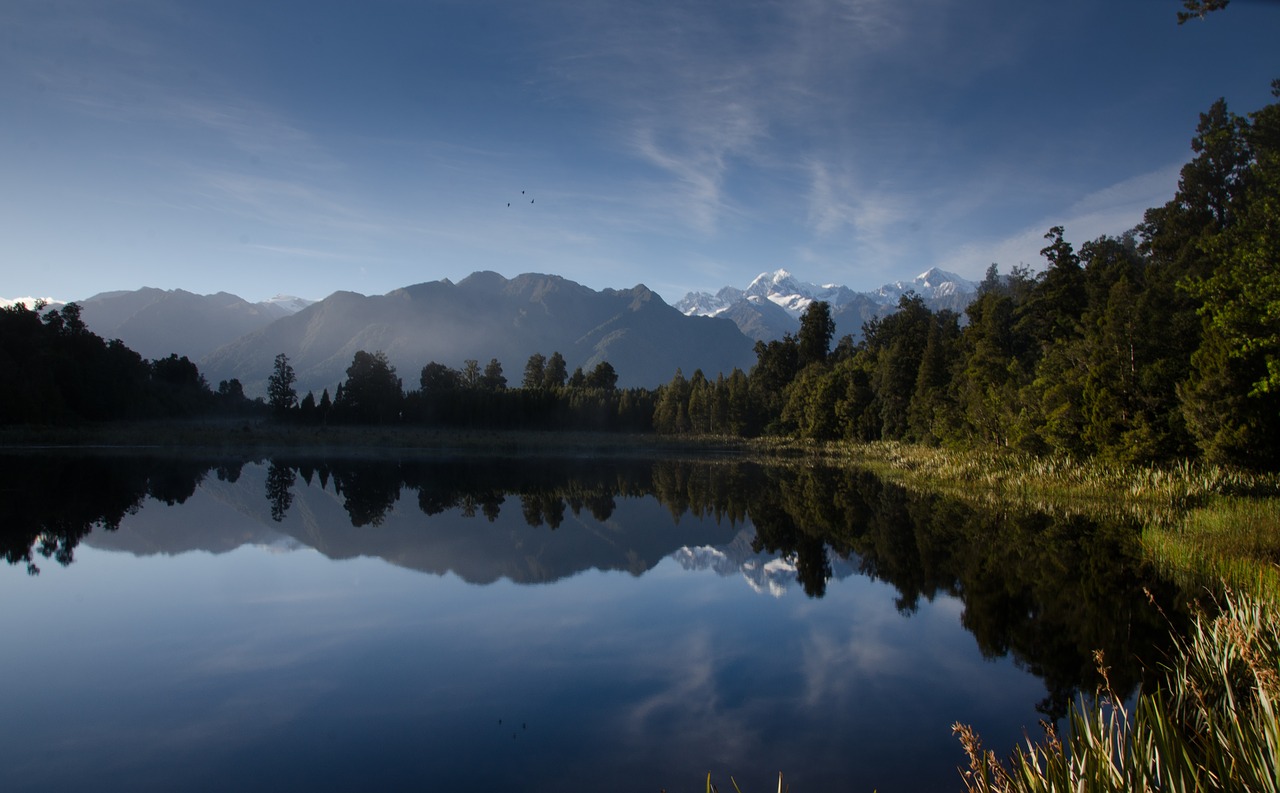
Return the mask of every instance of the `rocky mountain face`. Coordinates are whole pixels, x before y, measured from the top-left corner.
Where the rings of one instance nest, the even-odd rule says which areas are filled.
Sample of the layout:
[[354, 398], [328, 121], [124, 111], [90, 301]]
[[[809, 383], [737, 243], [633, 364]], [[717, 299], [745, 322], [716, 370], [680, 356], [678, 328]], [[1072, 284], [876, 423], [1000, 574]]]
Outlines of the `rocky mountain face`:
[[101, 293], [78, 302], [82, 310], [81, 317], [89, 329], [105, 339], [119, 339], [145, 358], [156, 359], [175, 353], [196, 360], [231, 341], [297, 311], [311, 301], [283, 296], [259, 303], [250, 303], [235, 295], [224, 292], [210, 295], [198, 295], [187, 291], [144, 288], [138, 290]]
[[895, 312], [900, 298], [910, 290], [921, 296], [932, 310], [948, 309], [962, 312], [976, 293], [977, 284], [954, 274], [932, 268], [910, 281], [898, 281], [871, 292], [856, 292], [842, 285], [817, 285], [801, 281], [784, 269], [760, 274], [745, 290], [727, 286], [715, 293], [691, 292], [674, 306], [687, 315], [731, 318], [743, 333], [754, 340], [773, 340], [798, 330], [800, 317], [811, 303], [821, 300], [830, 304], [838, 338], [846, 334], [860, 339], [864, 322]]
[[331, 395], [358, 351], [384, 351], [408, 389], [416, 388], [421, 367], [432, 361], [460, 369], [468, 358], [484, 364], [497, 357], [510, 384], [518, 385], [530, 354], [561, 352], [570, 371], [579, 366], [586, 371], [607, 360], [619, 374], [618, 385], [653, 387], [670, 380], [677, 368], [715, 373], [749, 368], [754, 361], [751, 343], [729, 319], [684, 315], [642, 284], [630, 289], [596, 291], [555, 275], [527, 274], [508, 279], [494, 272], [478, 272], [455, 284], [446, 279], [409, 286], [375, 297], [342, 291], [247, 334], [206, 355], [199, 363], [209, 382], [238, 377], [249, 394], [262, 394], [277, 354], [286, 353], [296, 373], [299, 394], [329, 388]]

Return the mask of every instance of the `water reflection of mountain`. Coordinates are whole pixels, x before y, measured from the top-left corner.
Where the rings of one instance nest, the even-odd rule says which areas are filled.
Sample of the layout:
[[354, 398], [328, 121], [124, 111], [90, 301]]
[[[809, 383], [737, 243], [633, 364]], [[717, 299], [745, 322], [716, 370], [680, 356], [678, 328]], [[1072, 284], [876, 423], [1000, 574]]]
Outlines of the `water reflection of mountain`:
[[1147, 601], [1151, 591], [1166, 613], [1177, 616], [1178, 593], [1141, 563], [1135, 523], [1100, 523], [1075, 515], [976, 509], [961, 502], [909, 492], [858, 470], [809, 467], [770, 468], [729, 461], [434, 459], [204, 461], [124, 455], [89, 457], [0, 455], [0, 546], [9, 562], [36, 573], [44, 558], [70, 565], [77, 544], [95, 531], [94, 544], [142, 554], [229, 550], [244, 544], [314, 548], [331, 558], [378, 557], [402, 567], [484, 583], [504, 578], [521, 583], [548, 582], [589, 569], [622, 570], [638, 575], [674, 553], [681, 564], [733, 571], [764, 591], [795, 582], [812, 598], [849, 570], [892, 584], [903, 615], [941, 594], [963, 600], [962, 622], [989, 657], [1010, 655], [1046, 682], [1045, 713], [1059, 715], [1075, 689], [1094, 681], [1093, 650], [1103, 649], [1118, 689], [1134, 686], [1145, 667], [1160, 661], [1168, 634], [1167, 618]]
[[[122, 527], [87, 537], [87, 545], [139, 554], [228, 551], [245, 544], [312, 548], [333, 559], [376, 557], [402, 567], [440, 575], [452, 573], [469, 582], [482, 584], [504, 579], [523, 584], [552, 582], [591, 569], [625, 571], [638, 576], [684, 546], [718, 546], [732, 541], [742, 524], [690, 515], [677, 524], [666, 507], [645, 492], [650, 486], [649, 463], [564, 461], [552, 464], [543, 460], [531, 482], [526, 470], [507, 461], [452, 460], [379, 463], [341, 461], [320, 463], [244, 465], [233, 476], [202, 476], [200, 487], [183, 498], [180, 520], [156, 504], [136, 511]], [[272, 482], [285, 468], [292, 473], [285, 507]]]
[[[728, 544], [721, 546], [686, 546], [677, 550], [671, 557], [683, 568], [689, 570], [710, 570], [723, 577], [741, 577], [755, 592], [780, 597], [799, 584], [799, 572], [794, 559], [789, 556], [759, 551], [753, 547], [755, 528], [744, 528]], [[827, 560], [830, 567], [832, 580], [842, 580], [856, 574], [858, 559], [856, 555], [846, 558], [840, 556], [833, 550], [827, 549]]]

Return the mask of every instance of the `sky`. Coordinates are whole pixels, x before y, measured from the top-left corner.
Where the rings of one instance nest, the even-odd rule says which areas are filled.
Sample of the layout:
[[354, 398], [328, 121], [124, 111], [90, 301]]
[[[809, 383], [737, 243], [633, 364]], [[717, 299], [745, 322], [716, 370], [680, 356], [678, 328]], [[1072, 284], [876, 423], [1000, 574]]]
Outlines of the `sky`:
[[785, 268], [802, 280], [868, 290], [937, 267], [979, 280], [989, 264], [1040, 267], [1044, 232], [1060, 224], [1073, 244], [1122, 233], [1172, 197], [1200, 115], [1220, 96], [1239, 115], [1271, 103], [1270, 84], [1280, 73], [1280, 1], [1234, 0], [1227, 9], [1179, 27], [1180, 0], [967, 0], [507, 0], [273, 0], [4, 0], [0, 19], [0, 295], [82, 299], [104, 291], [157, 287], [207, 294], [225, 290], [255, 302], [281, 293], [319, 299], [341, 289], [370, 294], [479, 271], [554, 273], [598, 290], [645, 284], [671, 303], [692, 291], [747, 286], [758, 273]]

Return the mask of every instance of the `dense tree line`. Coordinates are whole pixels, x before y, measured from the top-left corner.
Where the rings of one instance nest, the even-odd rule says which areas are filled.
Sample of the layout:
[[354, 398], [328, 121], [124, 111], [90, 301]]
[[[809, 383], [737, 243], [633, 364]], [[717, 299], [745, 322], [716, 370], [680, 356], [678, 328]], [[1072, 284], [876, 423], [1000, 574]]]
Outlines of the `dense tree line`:
[[1141, 225], [1119, 238], [1103, 237], [1074, 248], [1060, 226], [1046, 233], [1045, 268], [1035, 275], [1018, 266], [1005, 276], [992, 264], [963, 322], [953, 311], [931, 311], [917, 295], [904, 295], [895, 313], [865, 324], [861, 343], [844, 337], [833, 349], [829, 306], [815, 302], [805, 312], [798, 335], [756, 345], [757, 362], [748, 377], [738, 373], [710, 382], [698, 371], [688, 381], [680, 371], [658, 394], [655, 427], [661, 432], [792, 433], [812, 439], [899, 440], [936, 444], [1009, 446], [1037, 453], [1053, 452], [1129, 461], [1149, 461], [1191, 456], [1255, 466], [1274, 465], [1280, 458], [1280, 105], [1273, 104], [1246, 117], [1233, 115], [1221, 100], [1202, 116], [1192, 146], [1196, 157], [1182, 169], [1178, 191], [1170, 203], [1148, 210]]
[[239, 412], [253, 409], [238, 381], [223, 381], [215, 393], [189, 359], [175, 355], [149, 362], [118, 340], [105, 341], [85, 327], [78, 304], [70, 303], [59, 309], [49, 309], [41, 302], [30, 308], [23, 303], [0, 309], [0, 413], [0, 424], [56, 424], [156, 417], [180, 417], [217, 412]]
[[310, 392], [299, 402], [291, 386], [296, 380], [286, 355], [277, 356], [275, 370], [268, 383], [270, 402], [280, 416], [306, 423], [405, 424], [510, 429], [575, 429], [643, 432], [651, 429], [654, 394], [646, 389], [618, 389], [616, 369], [607, 362], [600, 362], [588, 373], [579, 368], [569, 375], [563, 355], [555, 351], [549, 358], [536, 352], [527, 361], [520, 387], [509, 387], [501, 362], [494, 358], [482, 368], [477, 360], [467, 360], [460, 370], [432, 361], [421, 369], [417, 388], [406, 391], [402, 380], [383, 352], [358, 351], [331, 399], [326, 388], [318, 401]]

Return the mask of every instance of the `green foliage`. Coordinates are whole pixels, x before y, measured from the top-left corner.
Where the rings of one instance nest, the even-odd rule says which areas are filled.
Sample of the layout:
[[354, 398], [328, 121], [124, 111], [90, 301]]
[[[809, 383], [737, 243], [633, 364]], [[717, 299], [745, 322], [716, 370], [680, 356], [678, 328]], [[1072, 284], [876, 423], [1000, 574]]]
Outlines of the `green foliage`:
[[612, 390], [616, 387], [618, 376], [613, 366], [608, 361], [602, 361], [597, 364], [586, 378], [585, 387], [607, 390]]
[[880, 415], [880, 437], [897, 439], [908, 438], [908, 410], [915, 392], [921, 364], [935, 318], [919, 295], [909, 292], [900, 299], [897, 312], [867, 326], [864, 330], [865, 338], [863, 352], [873, 364], [869, 369]]
[[175, 354], [150, 363], [118, 340], [106, 341], [86, 329], [76, 303], [52, 310], [40, 302], [32, 309], [21, 303], [0, 309], [0, 365], [8, 375], [0, 380], [0, 424], [69, 424], [139, 418], [186, 416], [212, 411], [220, 406], [195, 364]]
[[561, 353], [556, 351], [547, 359], [544, 372], [544, 379], [543, 388], [561, 388], [566, 384], [567, 376], [567, 368], [565, 360]]
[[382, 351], [371, 354], [364, 351], [356, 351], [351, 364], [346, 371], [347, 379], [344, 384], [342, 399], [337, 402], [335, 409], [343, 419], [356, 422], [381, 424], [398, 420], [403, 402], [402, 382], [396, 375], [396, 371]]
[[501, 363], [494, 357], [486, 366], [479, 382], [479, 387], [489, 391], [500, 391], [506, 388], [507, 380], [503, 373]]
[[419, 383], [421, 391], [425, 394], [433, 394], [451, 391], [461, 387], [461, 374], [455, 370], [451, 369], [443, 364], [433, 361], [425, 365], [421, 371]]
[[681, 370], [678, 368], [671, 381], [659, 389], [653, 421], [654, 429], [660, 433], [673, 434], [693, 431], [689, 416], [689, 408], [691, 388]]
[[294, 386], [296, 375], [286, 354], [280, 352], [274, 360], [274, 369], [268, 380], [268, 403], [278, 416], [282, 416], [294, 407], [297, 398]]
[[[905, 294], [894, 313], [865, 323], [861, 342], [843, 341], [835, 354], [828, 353], [832, 331], [828, 306], [814, 302], [803, 318], [799, 336], [755, 344], [757, 361], [748, 378], [753, 413], [745, 431], [795, 435], [804, 439], [901, 440], [940, 444], [1012, 447], [1026, 452], [1139, 463], [1191, 457], [1261, 468], [1280, 462], [1280, 105], [1273, 104], [1245, 118], [1234, 116], [1220, 100], [1202, 116], [1191, 146], [1197, 156], [1182, 169], [1177, 196], [1165, 205], [1148, 211], [1140, 228], [1119, 238], [1102, 237], [1075, 249], [1059, 225], [1046, 232], [1045, 267], [1034, 279], [1020, 266], [1004, 277], [993, 264], [969, 308], [964, 329], [950, 312], [932, 312], [917, 295]], [[662, 417], [661, 432], [725, 431], [703, 415], [721, 409], [717, 390], [668, 388]]]
[[538, 389], [543, 388], [546, 376], [546, 357], [539, 353], [533, 353], [526, 363], [521, 387], [528, 389]]
[[826, 363], [836, 325], [831, 315], [829, 304], [823, 301], [813, 301], [805, 310], [800, 319], [800, 327], [797, 338], [798, 352], [798, 365], [802, 368], [813, 363]]
[[1143, 690], [1130, 710], [1110, 684], [1101, 651], [1095, 656], [1104, 682], [1096, 698], [1079, 700], [1070, 708], [1066, 738], [1061, 740], [1051, 724], [1045, 723], [1045, 741], [1019, 747], [1005, 765], [983, 746], [973, 729], [957, 723], [954, 728], [970, 760], [963, 777], [970, 791], [1188, 791], [1221, 790], [1276, 791], [1280, 785], [1280, 622], [1275, 604], [1228, 592], [1217, 615], [1198, 612], [1187, 640], [1175, 639], [1175, 651], [1159, 683]]

